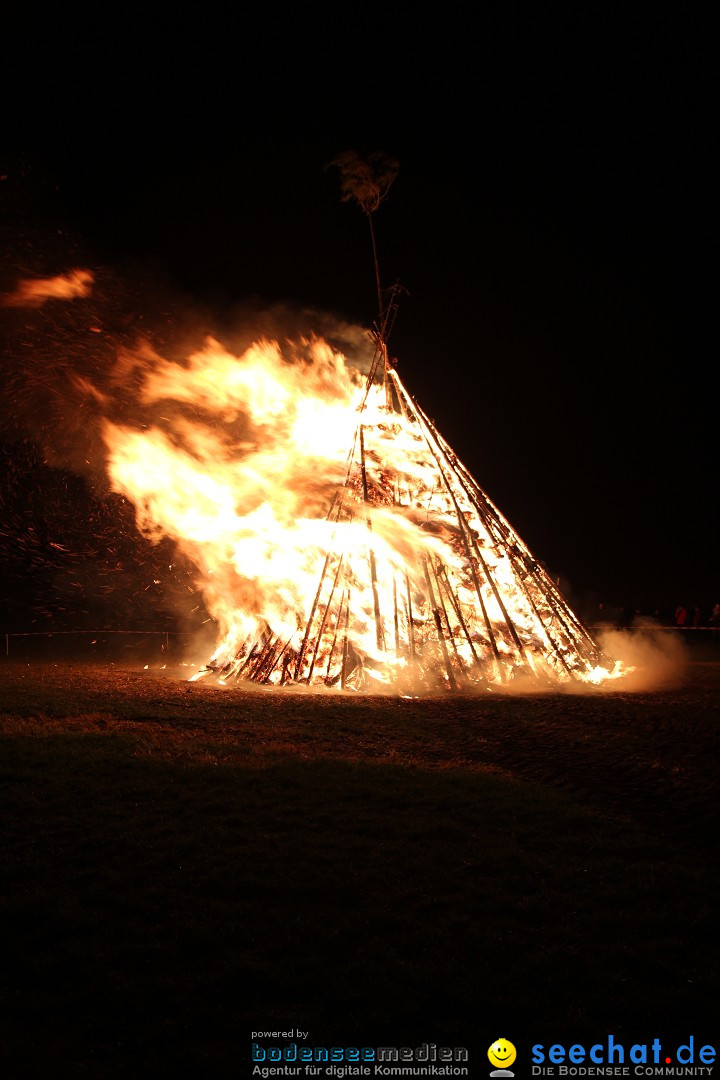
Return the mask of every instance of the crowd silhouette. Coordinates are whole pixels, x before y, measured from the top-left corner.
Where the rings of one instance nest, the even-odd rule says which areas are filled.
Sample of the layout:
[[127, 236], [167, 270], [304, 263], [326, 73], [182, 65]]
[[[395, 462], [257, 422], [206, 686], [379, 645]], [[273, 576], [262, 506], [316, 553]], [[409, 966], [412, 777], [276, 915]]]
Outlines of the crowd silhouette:
[[648, 620], [661, 627], [672, 628], [680, 631], [697, 632], [704, 637], [720, 637], [720, 601], [713, 603], [690, 603], [683, 600], [677, 602], [675, 607], [648, 607], [611, 604], [599, 600], [592, 610], [585, 609], [585, 618], [591, 627], [610, 627], [618, 629], [626, 629]]

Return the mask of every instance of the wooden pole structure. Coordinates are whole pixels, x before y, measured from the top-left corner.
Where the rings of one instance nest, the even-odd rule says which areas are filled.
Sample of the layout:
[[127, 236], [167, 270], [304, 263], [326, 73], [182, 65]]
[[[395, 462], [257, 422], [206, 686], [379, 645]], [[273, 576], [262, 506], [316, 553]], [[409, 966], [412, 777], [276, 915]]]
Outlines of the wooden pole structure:
[[[465, 521], [452, 491], [446, 479], [428, 436], [422, 424], [419, 424], [426, 442], [439, 468], [446, 488], [453, 502], [468, 563], [492, 650], [498, 665], [498, 671], [502, 673], [502, 661], [495, 637], [495, 633], [485, 603], [471, 551]], [[408, 410], [414, 413], [414, 404], [410, 399], [394, 371], [392, 375], [399, 394], [405, 397]]]
[[341, 689], [346, 689], [346, 676], [348, 649], [348, 637], [349, 615], [349, 590], [346, 590], [346, 613], [345, 630], [343, 638], [342, 663], [341, 674]]
[[424, 573], [428, 592], [428, 596], [436, 627], [439, 642], [441, 646], [450, 685], [454, 692], [458, 689], [457, 684], [452, 668], [443, 630], [440, 614], [436, 603], [428, 570], [427, 559], [424, 555], [422, 559]]
[[[526, 583], [519, 561], [523, 559], [526, 571], [539, 579], [539, 587], [544, 597], [574, 648], [580, 654], [597, 662], [601, 657], [600, 650], [586, 629], [565, 602], [549, 577], [529, 554], [520, 539], [500, 517], [491, 502], [478, 486], [466, 468], [457, 458], [437, 431], [436, 436], [462, 488], [475, 507], [483, 524], [495, 541], [506, 548], [518, 582], [545, 636], [568, 674], [575, 677], [574, 673], [567, 663], [556, 637], [550, 633], [546, 621], [541, 615]], [[591, 651], [587, 656], [588, 645]]]
[[336, 587], [343, 561], [344, 556], [341, 554], [338, 564], [330, 593], [316, 638], [312, 657], [307, 677], [306, 682], [310, 684], [320, 644]]
[[440, 583], [438, 579], [436, 568], [428, 559], [426, 564], [431, 575], [435, 582], [438, 605], [438, 609], [444, 622], [447, 638], [450, 642], [460, 671], [464, 670], [465, 666], [457, 647], [457, 643], [451, 627], [446, 607], [442, 597], [442, 591]]
[[435, 567], [436, 577], [444, 589], [452, 605], [459, 623], [461, 625], [476, 665], [480, 666], [480, 661], [460, 607], [459, 601], [452, 589], [448, 580], [446, 568], [438, 562]]
[[[379, 650], [385, 651], [384, 633], [380, 608], [375, 555], [371, 540], [369, 547], [369, 559], [376, 631], [376, 642]], [[369, 499], [365, 458], [363, 425], [360, 424], [360, 449], [362, 484], [363, 497], [365, 504], [369, 505]], [[368, 514], [366, 520], [368, 531], [372, 538], [372, 523]]]
[[409, 660], [411, 671], [411, 682], [414, 690], [416, 688], [417, 678], [416, 659], [414, 627], [412, 602], [409, 577], [406, 572], [405, 576], [408, 630]]

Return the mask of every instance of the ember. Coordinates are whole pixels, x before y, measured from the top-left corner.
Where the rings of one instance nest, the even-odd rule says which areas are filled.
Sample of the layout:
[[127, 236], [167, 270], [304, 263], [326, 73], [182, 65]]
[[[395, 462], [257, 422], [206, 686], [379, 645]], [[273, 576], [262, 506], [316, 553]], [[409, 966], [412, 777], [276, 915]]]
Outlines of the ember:
[[366, 376], [349, 366], [343, 356], [320, 339], [300, 342], [287, 357], [276, 342], [258, 341], [237, 358], [212, 339], [184, 365], [156, 358], [143, 364], [142, 400], [147, 406], [162, 403], [163, 415], [142, 431], [106, 422], [104, 431], [113, 485], [136, 503], [139, 527], [149, 536], [172, 536], [198, 566], [206, 605], [218, 624], [219, 643], [203, 674], [224, 680], [238, 676], [259, 683], [407, 693], [488, 688], [520, 680], [600, 682], [618, 675], [622, 666], [606, 659], [532, 554], [459, 460], [399, 378], [381, 333], [372, 333], [373, 355]]

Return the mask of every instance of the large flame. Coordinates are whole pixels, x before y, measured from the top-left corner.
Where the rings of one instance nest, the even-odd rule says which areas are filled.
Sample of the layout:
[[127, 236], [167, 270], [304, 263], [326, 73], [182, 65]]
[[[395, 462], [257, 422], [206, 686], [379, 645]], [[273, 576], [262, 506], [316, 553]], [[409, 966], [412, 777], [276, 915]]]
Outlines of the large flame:
[[141, 401], [159, 415], [144, 429], [104, 422], [113, 486], [135, 502], [139, 527], [150, 537], [171, 536], [196, 564], [206, 605], [218, 624], [219, 643], [207, 669], [223, 676], [238, 675], [273, 684], [298, 683], [358, 689], [419, 690], [505, 683], [519, 675], [594, 683], [616, 673], [517, 535], [472, 478], [401, 383], [379, 339], [369, 376], [362, 376], [323, 340], [301, 341], [288, 359], [276, 341], [255, 341], [240, 358], [210, 339], [184, 363], [143, 356]]

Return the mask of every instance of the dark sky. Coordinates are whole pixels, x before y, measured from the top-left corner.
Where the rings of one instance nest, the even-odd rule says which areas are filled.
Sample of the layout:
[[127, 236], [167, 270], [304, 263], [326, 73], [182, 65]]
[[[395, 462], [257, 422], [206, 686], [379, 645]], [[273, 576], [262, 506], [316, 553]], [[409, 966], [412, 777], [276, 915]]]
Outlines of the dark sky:
[[313, 305], [369, 326], [376, 312], [367, 225], [357, 208], [340, 202], [337, 172], [324, 167], [341, 150], [382, 151], [400, 160], [399, 176], [375, 220], [384, 282], [405, 288], [390, 344], [405, 383], [526, 542], [578, 595], [630, 606], [712, 605], [720, 596], [716, 554], [716, 408], [710, 328], [710, 111], [701, 26], [588, 11], [522, 19], [509, 8], [505, 18], [479, 28], [474, 24], [407, 26], [371, 50], [347, 51], [347, 32], [326, 25], [334, 40], [322, 46], [287, 33], [281, 54], [274, 39], [258, 51], [241, 42], [234, 66], [219, 22], [199, 34], [189, 25], [171, 47], [105, 48], [79, 67], [57, 64], [40, 76], [44, 103], [29, 101], [16, 78], [7, 139], [5, 276], [16, 266], [57, 273], [64, 249], [124, 281], [156, 280], [169, 293], [223, 327], [242, 303]]

